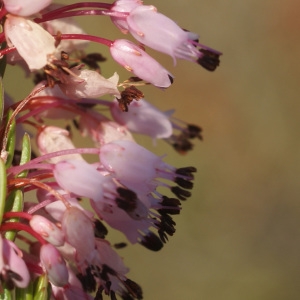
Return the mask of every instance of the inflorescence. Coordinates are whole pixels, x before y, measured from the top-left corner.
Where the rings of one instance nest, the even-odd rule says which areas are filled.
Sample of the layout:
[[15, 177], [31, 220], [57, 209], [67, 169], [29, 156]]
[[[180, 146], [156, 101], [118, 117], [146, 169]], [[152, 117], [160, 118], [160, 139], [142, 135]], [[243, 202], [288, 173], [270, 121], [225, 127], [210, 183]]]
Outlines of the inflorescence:
[[[159, 251], [176, 230], [173, 216], [180, 213], [182, 201], [190, 197], [196, 168], [192, 167], [175, 168], [137, 143], [132, 133], [144, 134], [154, 139], [163, 139], [181, 154], [193, 149], [192, 139], [202, 139], [202, 130], [199, 126], [181, 121], [172, 117], [170, 112], [162, 112], [144, 99], [144, 94], [139, 88], [147, 84], [166, 90], [173, 82], [173, 75], [145, 51], [150, 48], [171, 56], [175, 65], [177, 58], [197, 63], [210, 72], [218, 67], [221, 53], [199, 43], [198, 35], [182, 28], [151, 5], [145, 5], [139, 0], [118, 0], [113, 3], [81, 2], [68, 5], [58, 5], [49, 0], [2, 0], [0, 14], [3, 31], [0, 35], [0, 76], [4, 76], [6, 67], [17, 65], [23, 68], [27, 77], [33, 80], [35, 87], [25, 99], [15, 102], [6, 94], [1, 82], [0, 127], [0, 294], [7, 298], [29, 299], [102, 299], [105, 294], [112, 299], [143, 299], [142, 287], [127, 277], [128, 270], [117, 251], [127, 245], [124, 241], [113, 245], [106, 238], [109, 226], [123, 233], [129, 243], [141, 245], [153, 251]], [[122, 38], [115, 40], [90, 35], [78, 26], [75, 19], [81, 16], [104, 16], [124, 34], [131, 34], [137, 43]], [[90, 41], [109, 48], [111, 58], [132, 74], [120, 84], [117, 71], [108, 79], [101, 75], [102, 63], [107, 60], [102, 54], [84, 52]], [[75, 130], [95, 143], [93, 148], [77, 148], [73, 142], [71, 133]], [[54, 125], [53, 120], [66, 120], [68, 125], [63, 129]], [[94, 156], [94, 163], [87, 162], [83, 156], [87, 154]], [[111, 101], [100, 98], [105, 95], [113, 96]], [[25, 247], [19, 248], [20, 240]], [[30, 136], [24, 129], [30, 129]]]

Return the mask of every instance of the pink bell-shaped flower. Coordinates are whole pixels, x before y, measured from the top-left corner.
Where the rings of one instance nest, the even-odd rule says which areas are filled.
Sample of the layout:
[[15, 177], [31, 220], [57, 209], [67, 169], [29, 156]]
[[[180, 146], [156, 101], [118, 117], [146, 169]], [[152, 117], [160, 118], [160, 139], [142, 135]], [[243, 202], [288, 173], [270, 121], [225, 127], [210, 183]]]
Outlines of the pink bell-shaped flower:
[[53, 0], [3, 0], [4, 5], [6, 10], [10, 13], [16, 15], [25, 17], [28, 16], [39, 13], [40, 11], [49, 5], [52, 1]]
[[158, 87], [163, 88], [167, 88], [172, 84], [173, 80], [173, 76], [154, 59], [139, 47], [135, 44], [127, 40], [123, 39], [119, 39], [114, 41], [110, 48], [110, 51], [113, 58], [116, 61], [126, 69], [145, 81], [150, 83]]
[[[118, 0], [113, 3], [113, 8], [112, 6], [111, 11], [118, 12], [129, 13], [136, 7], [142, 5], [143, 2], [140, 0]], [[114, 24], [124, 33], [128, 33], [128, 27], [126, 19], [114, 16], [112, 16], [111, 19]]]
[[157, 12], [157, 9], [153, 6], [148, 6], [142, 5], [134, 8], [126, 19], [129, 31], [137, 41], [156, 50], [169, 55], [172, 57], [175, 63], [177, 58], [193, 61], [198, 63], [208, 70], [213, 71], [219, 64], [219, 57], [221, 53], [198, 43], [198, 35], [186, 31], [179, 27], [174, 21], [162, 14]]
[[168, 116], [159, 110], [144, 99], [140, 99], [139, 101], [133, 100], [130, 105], [130, 109], [126, 113], [122, 112], [119, 108], [118, 102], [116, 99], [110, 107], [111, 113], [114, 120], [123, 125], [127, 127], [130, 131], [142, 134], [148, 135], [154, 139], [159, 138], [167, 138], [171, 136], [173, 130], [172, 125], [170, 121]]
[[44, 239], [50, 243], [55, 246], [62, 246], [64, 243], [64, 235], [62, 231], [53, 223], [44, 217], [39, 215], [33, 215], [29, 223], [32, 229], [36, 232], [40, 234]]
[[41, 246], [40, 253], [40, 257], [41, 263], [45, 270], [49, 278], [50, 282], [56, 286], [62, 287], [68, 283], [68, 270], [66, 264], [66, 263], [58, 250], [51, 244], [46, 244]]
[[8, 45], [15, 46], [18, 51], [20, 55], [26, 62], [30, 70], [36, 70], [40, 69], [46, 65], [48, 61], [49, 57], [55, 53], [55, 38], [51, 35], [38, 24], [24, 18], [11, 15], [7, 15], [7, 18], [4, 24], [4, 31], [8, 41]]
[[99, 72], [83, 69], [79, 67], [75, 67], [70, 70], [77, 76], [70, 76], [67, 82], [59, 84], [61, 89], [65, 95], [71, 98], [91, 98], [100, 97], [107, 94], [118, 96], [120, 94], [117, 86], [119, 78], [118, 74], [116, 73], [111, 77], [107, 79], [98, 73]]
[[85, 215], [81, 210], [75, 207], [69, 207], [65, 212], [62, 221], [62, 229], [65, 235], [65, 239], [67, 243], [68, 243], [76, 249], [76, 262], [80, 265], [85, 263], [90, 264], [93, 260], [96, 254], [95, 249], [96, 247], [92, 220]]
[[115, 205], [114, 197], [110, 197], [110, 193], [115, 193], [116, 187], [112, 180], [109, 176], [104, 176], [98, 171], [94, 165], [91, 165], [84, 161], [74, 160], [65, 160], [57, 163], [54, 167], [53, 173], [56, 180], [60, 187], [69, 192], [82, 197], [86, 197], [93, 200], [98, 202], [99, 204], [104, 203]]
[[126, 141], [115, 141], [101, 147], [100, 154], [100, 160], [104, 167], [119, 181], [128, 188], [138, 193], [146, 194], [153, 191], [154, 188], [158, 185], [154, 178], [159, 177], [160, 171], [158, 170], [170, 169], [171, 167], [164, 163], [161, 158], [134, 142]]
[[0, 234], [0, 275], [1, 281], [7, 282], [5, 284], [11, 288], [15, 286], [22, 288], [26, 288], [29, 283], [30, 279], [30, 275], [26, 265], [22, 257], [22, 253], [20, 249], [12, 242], [4, 238]]
[[[37, 136], [36, 135], [37, 140], [37, 144], [41, 155], [43, 155], [57, 151], [71, 149], [75, 149], [75, 147], [69, 136], [69, 131], [58, 127], [52, 126], [44, 126], [39, 132]], [[60, 156], [49, 159], [53, 163], [63, 160], [69, 159], [84, 160], [80, 154], [70, 154], [68, 155]]]

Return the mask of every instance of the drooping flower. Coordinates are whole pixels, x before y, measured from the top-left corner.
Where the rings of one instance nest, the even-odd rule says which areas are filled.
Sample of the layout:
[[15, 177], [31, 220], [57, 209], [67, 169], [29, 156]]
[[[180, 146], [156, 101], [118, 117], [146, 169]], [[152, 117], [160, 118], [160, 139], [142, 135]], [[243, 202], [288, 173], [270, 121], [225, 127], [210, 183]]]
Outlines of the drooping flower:
[[49, 278], [50, 282], [56, 286], [62, 287], [68, 283], [68, 277], [69, 275], [65, 260], [63, 258], [57, 248], [55, 247], [51, 244], [46, 244], [41, 246], [40, 253], [40, 257], [41, 263], [45, 270]]
[[7, 287], [11, 289], [15, 286], [22, 288], [25, 288], [29, 283], [30, 279], [30, 275], [26, 265], [22, 257], [22, 253], [20, 249], [12, 242], [4, 238], [0, 234], [0, 280], [6, 283]]
[[76, 76], [69, 76], [67, 81], [59, 84], [61, 89], [65, 95], [71, 98], [89, 98], [100, 97], [107, 94], [117, 96], [120, 94], [117, 86], [119, 78], [118, 74], [116, 73], [110, 78], [106, 79], [101, 75], [98, 72], [84, 69], [81, 69], [80, 66], [73, 68], [70, 71]]
[[158, 87], [162, 88], [166, 88], [170, 86], [173, 82], [173, 76], [163, 67], [154, 59], [143, 50], [139, 47], [133, 43], [128, 40], [121, 39], [114, 41], [110, 48], [110, 52], [113, 58], [126, 69], [145, 81], [150, 83]]
[[7, 15], [7, 18], [4, 24], [4, 29], [5, 35], [10, 46], [15, 46], [20, 55], [24, 59], [28, 66], [30, 70], [38, 70], [45, 66], [48, 63], [49, 57], [55, 53], [55, 38], [51, 35], [39, 25], [30, 20], [24, 18], [11, 15]]
[[117, 100], [115, 100], [110, 107], [111, 113], [113, 118], [119, 123], [125, 126], [133, 132], [144, 134], [149, 136], [154, 139], [159, 138], [167, 138], [171, 136], [172, 132], [172, 125], [167, 114], [165, 114], [152, 105], [144, 99], [140, 99], [139, 101], [134, 101], [130, 104], [130, 108], [128, 112], [124, 113], [119, 109], [119, 105]]
[[173, 20], [158, 12], [156, 8], [153, 6], [138, 5], [130, 11], [128, 17], [126, 18], [128, 30], [137, 41], [156, 50], [167, 54], [171, 56], [175, 63], [177, 58], [189, 60], [198, 63], [208, 70], [211, 71], [215, 70], [219, 63], [219, 57], [221, 53], [198, 43], [198, 35], [184, 30], [177, 25]]
[[[111, 11], [118, 12], [130, 13], [132, 10], [138, 6], [142, 5], [143, 2], [140, 0], [118, 0], [113, 3], [111, 10]], [[116, 26], [124, 33], [128, 33], [128, 27], [126, 19], [125, 19], [122, 17], [120, 17], [112, 16], [111, 19]]]
[[12, 14], [24, 17], [32, 15], [38, 13], [52, 2], [52, 0], [3, 0], [3, 3], [7, 11]]
[[[43, 126], [39, 131], [36, 137], [39, 150], [42, 156], [43, 155], [61, 150], [76, 149], [72, 141], [69, 136], [71, 134], [66, 130], [58, 127], [52, 126]], [[58, 156], [50, 159], [50, 161], [54, 163], [63, 160], [70, 159], [83, 160], [80, 154], [68, 154], [70, 155]]]

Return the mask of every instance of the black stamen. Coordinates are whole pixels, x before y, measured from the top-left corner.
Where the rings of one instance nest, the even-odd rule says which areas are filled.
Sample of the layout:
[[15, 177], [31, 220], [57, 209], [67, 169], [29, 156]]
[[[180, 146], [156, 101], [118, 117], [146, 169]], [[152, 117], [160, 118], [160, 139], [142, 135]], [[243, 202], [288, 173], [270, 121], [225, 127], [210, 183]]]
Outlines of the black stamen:
[[114, 247], [117, 249], [121, 249], [127, 246], [127, 244], [123, 242], [118, 243], [114, 244]]
[[206, 49], [200, 49], [200, 52], [204, 54], [196, 61], [202, 66], [202, 67], [209, 71], [213, 71], [219, 66], [220, 62], [219, 58], [220, 54], [216, 53]]
[[193, 187], [193, 182], [187, 180], [182, 178], [176, 177], [174, 181], [181, 187], [187, 189], [192, 189]]
[[143, 292], [140, 286], [135, 282], [129, 279], [126, 279], [124, 282], [125, 285], [130, 293], [132, 294], [132, 292], [135, 294], [131, 295], [135, 298], [139, 299], [143, 299]]
[[177, 186], [173, 187], [171, 187], [171, 191], [181, 200], [185, 200], [192, 195], [191, 194], [189, 191], [188, 191], [181, 188]]
[[107, 229], [104, 225], [100, 220], [96, 219], [94, 222], [95, 227], [94, 228], [94, 233], [95, 237], [99, 238], [104, 239], [107, 234], [108, 234], [108, 230]]
[[149, 232], [146, 236], [145, 235], [139, 243], [148, 249], [154, 251], [158, 251], [162, 249], [163, 245], [163, 244], [159, 237], [156, 236], [153, 232]]

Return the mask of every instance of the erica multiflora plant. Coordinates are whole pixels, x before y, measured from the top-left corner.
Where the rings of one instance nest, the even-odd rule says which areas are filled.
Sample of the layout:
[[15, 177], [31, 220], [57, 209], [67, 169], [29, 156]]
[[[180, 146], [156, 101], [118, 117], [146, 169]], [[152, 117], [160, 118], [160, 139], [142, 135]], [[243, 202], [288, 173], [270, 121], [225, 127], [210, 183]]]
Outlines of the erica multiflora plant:
[[[1, 299], [102, 299], [106, 295], [113, 299], [120, 297], [127, 300], [143, 298], [141, 287], [128, 277], [128, 269], [116, 251], [127, 243], [111, 244], [106, 238], [109, 226], [121, 232], [130, 244], [139, 244], [153, 251], [159, 251], [175, 231], [174, 215], [179, 214], [182, 201], [190, 197], [196, 168], [192, 167], [175, 167], [165, 163], [163, 159], [136, 143], [132, 133], [140, 133], [155, 139], [163, 139], [181, 154], [193, 149], [193, 138], [201, 139], [201, 128], [173, 118], [170, 112], [162, 112], [144, 99], [142, 86], [150, 84], [157, 88], [166, 89], [173, 83], [173, 75], [146, 52], [148, 47], [169, 55], [175, 60], [184, 59], [198, 64], [211, 72], [218, 67], [221, 53], [199, 43], [197, 34], [183, 29], [153, 6], [144, 4], [138, 0], [118, 0], [113, 3], [89, 2], [79, 2], [67, 6], [55, 4], [50, 0], [2, 0], [0, 15], [3, 30], [0, 36], [1, 50], [0, 73], [5, 77], [5, 69], [16, 65], [21, 66], [34, 82], [36, 86], [24, 100], [12, 101], [1, 81], [0, 126], [0, 289]], [[107, 23], [120, 29], [120, 39], [110, 40], [105, 37], [88, 35], [75, 22], [75, 18], [89, 15], [107, 18]], [[101, 47], [109, 47], [111, 58], [132, 73], [121, 82], [117, 71], [109, 78], [102, 77], [100, 65], [106, 60], [101, 54]], [[71, 129], [94, 142], [94, 148], [76, 147], [73, 143]], [[86, 53], [85, 49], [90, 42], [99, 43], [99, 53]], [[69, 125], [65, 128], [58, 128], [51, 120], [66, 119]], [[83, 153], [93, 155], [95, 163], [89, 163], [82, 157]], [[122, 38], [122, 34], [131, 34], [137, 42]], [[111, 95], [111, 100], [100, 99], [105, 95]], [[102, 114], [103, 110], [110, 111], [110, 116]], [[30, 136], [25, 130], [23, 125], [30, 129]], [[86, 209], [88, 201], [92, 209]]]

